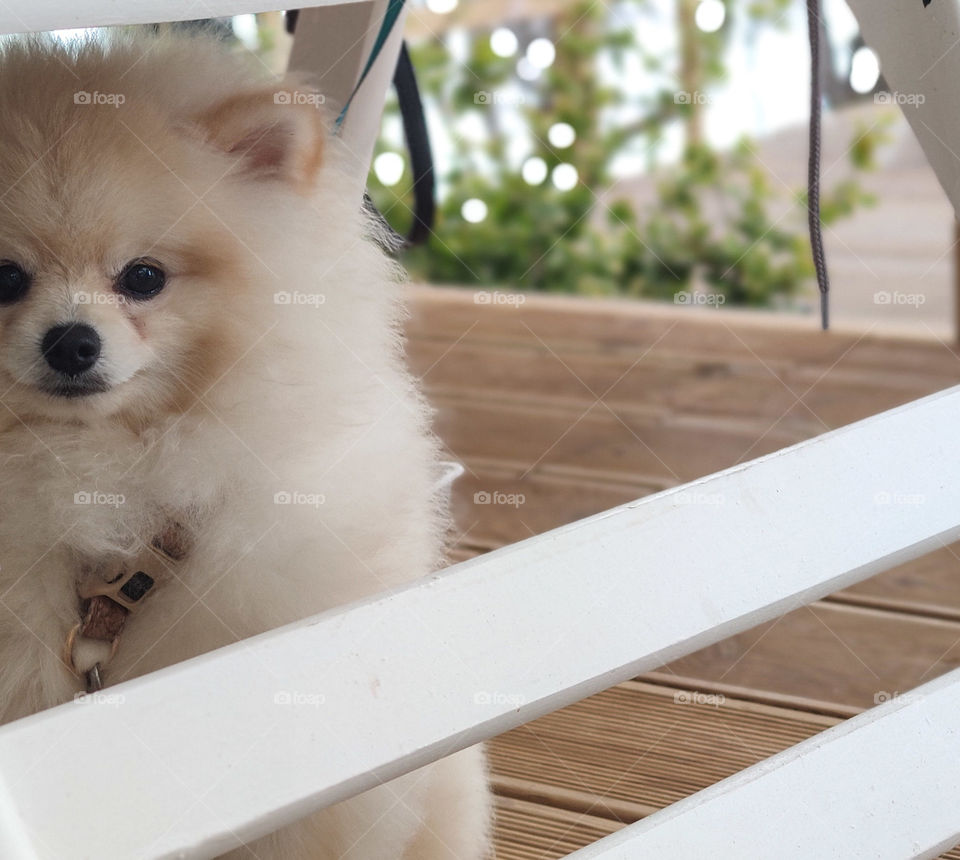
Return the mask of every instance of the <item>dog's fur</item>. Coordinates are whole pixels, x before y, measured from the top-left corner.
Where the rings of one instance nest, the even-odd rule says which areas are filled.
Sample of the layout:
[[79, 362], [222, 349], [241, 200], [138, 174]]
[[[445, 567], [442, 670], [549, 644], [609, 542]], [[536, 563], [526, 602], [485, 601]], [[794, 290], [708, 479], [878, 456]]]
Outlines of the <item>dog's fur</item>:
[[[270, 82], [248, 58], [230, 56], [206, 39], [118, 37], [77, 46], [36, 39], [3, 46], [0, 68], [0, 260], [14, 261], [33, 277], [27, 295], [0, 308], [0, 718], [6, 722], [71, 699], [83, 685], [60, 660], [63, 642], [78, 618], [77, 579], [97, 565], [133, 557], [172, 520], [194, 535], [190, 554], [128, 623], [117, 656], [107, 667], [108, 683], [116, 683], [427, 574], [441, 563], [446, 516], [436, 490], [437, 446], [430, 433], [428, 411], [402, 361], [398, 274], [371, 237], [348, 175], [357, 165], [314, 103], [277, 104], [276, 91], [308, 92], [299, 81]], [[489, 806], [482, 753], [473, 748], [308, 818], [251, 846], [259, 858], [476, 859], [487, 855]], [[98, 367], [109, 387], [105, 392], [66, 398], [45, 392], [50, 373], [39, 346], [49, 327], [76, 321], [92, 324], [104, 343]], [[122, 301], [114, 281], [128, 260], [152, 258], [168, 272], [167, 288], [150, 300]], [[104, 656], [101, 645], [87, 641], [78, 648], [78, 662], [88, 666]], [[276, 504], [277, 493], [307, 494], [307, 504]]]

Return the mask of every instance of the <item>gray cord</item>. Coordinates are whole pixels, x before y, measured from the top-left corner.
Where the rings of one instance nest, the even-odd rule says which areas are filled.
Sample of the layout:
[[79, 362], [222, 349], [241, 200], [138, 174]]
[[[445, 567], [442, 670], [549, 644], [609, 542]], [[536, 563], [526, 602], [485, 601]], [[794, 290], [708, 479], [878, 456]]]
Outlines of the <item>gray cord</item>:
[[822, 72], [820, 59], [821, 31], [819, 0], [807, 0], [807, 9], [811, 62], [808, 182], [808, 223], [812, 255], [820, 294], [821, 322], [824, 331], [829, 328], [829, 279], [823, 246], [820, 204], [821, 122], [821, 86]]

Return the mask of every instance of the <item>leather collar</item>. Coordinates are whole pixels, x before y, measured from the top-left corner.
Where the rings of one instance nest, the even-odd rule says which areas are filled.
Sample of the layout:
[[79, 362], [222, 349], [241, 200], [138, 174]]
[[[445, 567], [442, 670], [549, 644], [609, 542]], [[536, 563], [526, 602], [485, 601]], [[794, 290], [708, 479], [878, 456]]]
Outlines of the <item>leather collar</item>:
[[71, 630], [65, 643], [63, 659], [69, 669], [77, 676], [85, 679], [87, 693], [102, 688], [102, 663], [98, 663], [85, 673], [76, 667], [73, 654], [78, 637], [110, 643], [111, 650], [106, 662], [113, 658], [119, 646], [119, 641], [129, 616], [141, 610], [147, 598], [175, 564], [183, 560], [189, 551], [190, 540], [185, 529], [180, 523], [172, 522], [153, 539], [135, 559], [122, 561], [111, 569], [92, 571], [88, 569], [78, 583], [80, 621]]

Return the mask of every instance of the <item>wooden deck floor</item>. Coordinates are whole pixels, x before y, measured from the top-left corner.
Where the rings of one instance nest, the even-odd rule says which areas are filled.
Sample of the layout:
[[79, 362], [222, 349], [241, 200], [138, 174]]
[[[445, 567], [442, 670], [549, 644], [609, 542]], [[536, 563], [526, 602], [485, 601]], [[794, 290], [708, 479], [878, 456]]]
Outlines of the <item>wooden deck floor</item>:
[[[960, 382], [960, 353], [944, 343], [837, 334], [733, 315], [570, 300], [527, 299], [523, 305], [476, 302], [474, 292], [415, 288], [409, 329], [409, 357], [438, 411], [436, 427], [452, 455], [468, 468], [454, 491], [458, 536], [455, 558], [469, 557], [656, 491], [732, 466]], [[497, 848], [499, 860], [560, 857], [896, 694], [900, 694], [960, 664], [960, 545], [952, 545], [806, 607], [504, 735], [490, 745], [498, 801]], [[886, 487], [878, 477], [877, 504], [923, 504], [907, 487]], [[485, 502], [494, 493], [517, 496], [512, 503]]]

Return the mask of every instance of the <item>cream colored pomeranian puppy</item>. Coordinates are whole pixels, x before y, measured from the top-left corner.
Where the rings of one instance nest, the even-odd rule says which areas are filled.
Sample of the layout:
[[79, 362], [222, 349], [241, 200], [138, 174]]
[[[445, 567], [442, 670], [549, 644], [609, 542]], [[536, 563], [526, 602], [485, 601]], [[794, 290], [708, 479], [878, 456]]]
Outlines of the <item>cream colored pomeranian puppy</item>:
[[[5, 722], [69, 700], [86, 686], [111, 685], [427, 574], [442, 562], [446, 515], [436, 487], [438, 449], [429, 429], [429, 413], [403, 363], [398, 273], [373, 240], [347, 172], [357, 167], [306, 87], [295, 81], [269, 81], [254, 60], [229, 55], [208, 39], [116, 37], [77, 46], [38, 40], [4, 45], [0, 59], [0, 713]], [[245, 858], [475, 859], [487, 856], [489, 807], [482, 752], [471, 749], [318, 813], [234, 853]]]

